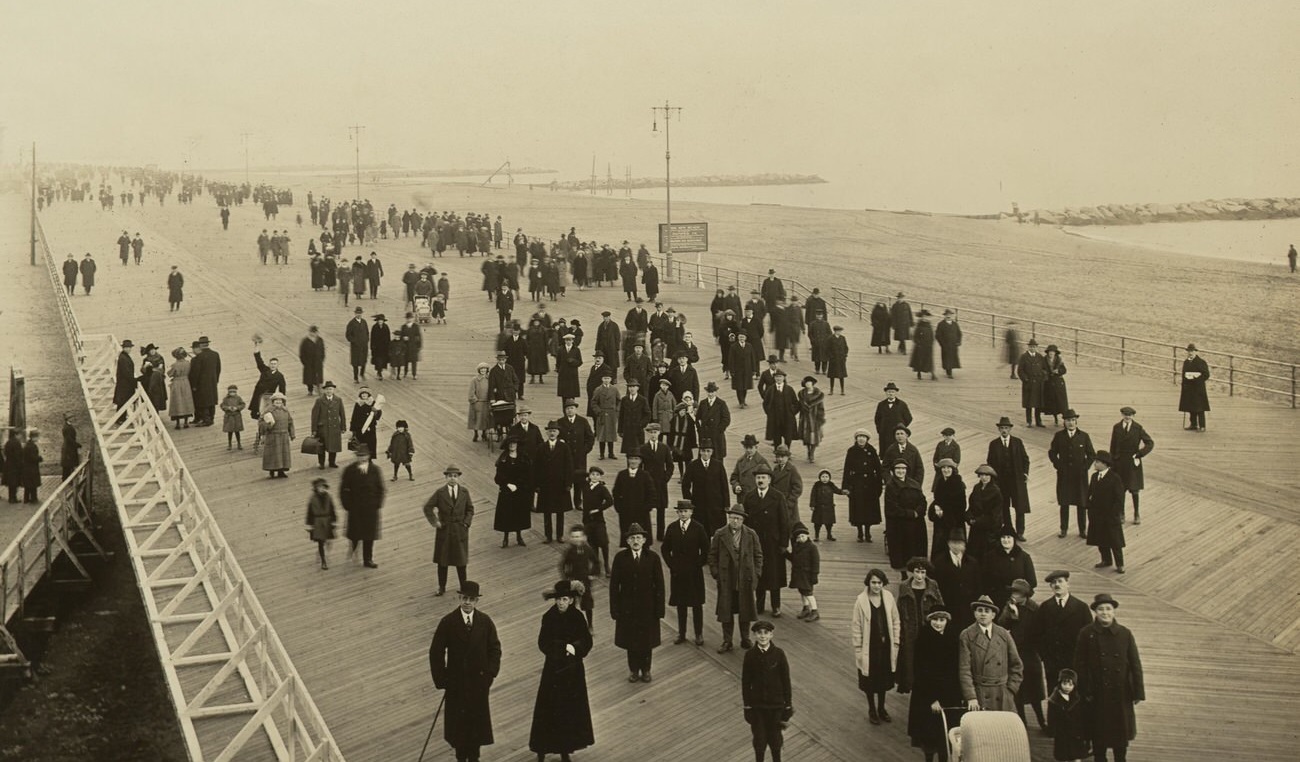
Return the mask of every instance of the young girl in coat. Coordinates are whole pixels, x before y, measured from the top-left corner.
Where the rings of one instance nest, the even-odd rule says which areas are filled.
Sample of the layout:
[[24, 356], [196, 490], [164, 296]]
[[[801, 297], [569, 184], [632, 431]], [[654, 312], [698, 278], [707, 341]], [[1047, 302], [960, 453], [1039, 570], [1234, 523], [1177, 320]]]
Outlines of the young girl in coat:
[[820, 619], [814, 589], [818, 580], [820, 561], [819, 551], [816, 545], [809, 541], [809, 534], [806, 526], [800, 522], [795, 524], [791, 537], [791, 551], [787, 554], [791, 563], [790, 588], [798, 590], [802, 598], [803, 606], [798, 618], [810, 623]]
[[826, 528], [828, 541], [837, 541], [833, 536], [833, 526], [835, 522], [835, 515], [834, 496], [847, 494], [847, 492], [833, 483], [831, 479], [831, 472], [823, 468], [818, 475], [818, 480], [812, 487], [810, 495], [811, 519], [813, 523], [814, 531], [813, 540], [819, 542], [822, 526]]
[[231, 384], [228, 388], [226, 397], [222, 401], [220, 407], [224, 414], [222, 431], [227, 434], [227, 451], [232, 450], [232, 443], [236, 444], [238, 449], [242, 450], [241, 432], [245, 428], [241, 413], [246, 408], [246, 404], [239, 395], [237, 386]]
[[583, 522], [588, 541], [594, 552], [593, 557], [602, 557], [604, 576], [608, 578], [610, 571], [609, 543], [604, 511], [613, 506], [612, 495], [604, 483], [604, 470], [598, 466], [591, 466], [588, 470], [588, 480], [583, 486]]
[[1058, 685], [1048, 700], [1048, 727], [1054, 739], [1054, 759], [1060, 762], [1071, 762], [1085, 759], [1090, 753], [1090, 743], [1085, 737], [1086, 713], [1082, 700], [1075, 691], [1078, 676], [1074, 670], [1066, 668], [1060, 671]]
[[322, 478], [315, 478], [312, 483], [313, 492], [307, 506], [305, 522], [310, 539], [317, 543], [320, 568], [328, 571], [326, 555], [326, 543], [335, 538], [335, 528], [337, 521], [337, 514], [334, 502], [329, 490], [328, 480]]
[[408, 430], [408, 426], [406, 420], [398, 420], [395, 425], [395, 430], [391, 438], [386, 454], [393, 464], [393, 475], [390, 481], [397, 481], [400, 466], [404, 467], [408, 475], [408, 481], [414, 481], [411, 465], [414, 452], [413, 440]]

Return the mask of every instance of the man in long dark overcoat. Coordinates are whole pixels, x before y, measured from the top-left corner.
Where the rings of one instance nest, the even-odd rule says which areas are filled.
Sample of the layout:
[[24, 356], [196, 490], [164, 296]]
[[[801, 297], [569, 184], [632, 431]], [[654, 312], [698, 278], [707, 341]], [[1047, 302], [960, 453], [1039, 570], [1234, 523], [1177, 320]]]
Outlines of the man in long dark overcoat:
[[1027, 344], [1027, 351], [1020, 356], [1017, 365], [1016, 374], [1022, 383], [1021, 396], [1021, 404], [1025, 411], [1026, 425], [1044, 426], [1041, 419], [1045, 383], [1049, 374], [1046, 357], [1038, 351], [1038, 342], [1032, 337]]
[[429, 651], [431, 675], [436, 688], [445, 691], [444, 739], [454, 749], [457, 762], [478, 762], [481, 746], [494, 744], [489, 695], [490, 687], [500, 671], [502, 648], [495, 624], [489, 615], [476, 609], [481, 590], [477, 582], [465, 581], [459, 589], [460, 606], [439, 620]]
[[528, 453], [533, 462], [534, 470], [534, 483], [537, 494], [536, 511], [542, 513], [544, 518], [544, 544], [556, 540], [563, 541], [567, 527], [564, 518], [565, 512], [573, 508], [571, 494], [574, 471], [572, 453], [567, 443], [560, 438], [561, 425], [557, 420], [551, 420], [546, 425], [546, 441]]
[[572, 457], [572, 472], [570, 476], [574, 509], [582, 510], [582, 487], [587, 475], [587, 459], [595, 443], [594, 431], [589, 420], [578, 414], [578, 401], [571, 398], [564, 401], [564, 416], [558, 420], [561, 440], [568, 446]]
[[63, 281], [67, 295], [71, 297], [74, 293], [77, 279], [79, 272], [79, 266], [73, 254], [69, 253], [67, 258], [62, 265], [62, 269]]
[[997, 425], [999, 436], [989, 441], [986, 463], [995, 470], [997, 482], [1002, 495], [1004, 514], [1011, 507], [1015, 507], [1015, 528], [1018, 541], [1024, 542], [1025, 514], [1030, 512], [1027, 482], [1030, 463], [1023, 440], [1010, 434], [1013, 425], [1007, 416], [1002, 416]]
[[220, 379], [221, 367], [220, 355], [211, 349], [208, 337], [202, 335], [197, 342], [196, 353], [192, 361], [189, 379], [194, 399], [196, 426], [211, 426], [214, 422], [215, 409], [218, 399], [217, 390]]
[[350, 542], [349, 558], [354, 555], [358, 544], [362, 545], [364, 567], [379, 568], [373, 560], [373, 545], [380, 535], [380, 511], [384, 502], [385, 488], [380, 469], [370, 461], [370, 453], [367, 445], [361, 443], [356, 450], [356, 460], [343, 469], [340, 484], [340, 502], [348, 516], [346, 535]]
[[1056, 688], [1060, 670], [1073, 667], [1074, 654], [1080, 631], [1093, 620], [1087, 604], [1080, 599], [1069, 594], [1070, 572], [1056, 569], [1047, 575], [1046, 580], [1054, 595], [1040, 604], [1038, 617], [1035, 623], [1040, 656], [1043, 662], [1049, 695]]
[[775, 446], [788, 445], [798, 438], [797, 414], [800, 410], [796, 392], [786, 381], [787, 377], [784, 370], [778, 368], [773, 375], [773, 386], [763, 397], [762, 401], [766, 419], [765, 438]]
[[1125, 573], [1123, 549], [1125, 545], [1122, 517], [1124, 501], [1124, 486], [1120, 477], [1112, 467], [1112, 455], [1103, 449], [1094, 455], [1093, 473], [1090, 479], [1087, 498], [1087, 510], [1089, 515], [1087, 544], [1099, 548], [1100, 561], [1095, 568], [1108, 568], [1113, 565], [1118, 573]]
[[842, 470], [842, 488], [848, 493], [849, 521], [857, 529], [857, 542], [872, 542], [871, 527], [882, 522], [880, 499], [883, 488], [882, 466], [878, 452], [870, 443], [870, 435], [864, 427], [855, 431], [853, 444], [846, 452]]
[[622, 349], [622, 332], [617, 323], [613, 321], [610, 311], [602, 311], [602, 321], [598, 324], [595, 342], [595, 347], [602, 355], [606, 365], [610, 366], [611, 370], [617, 371], [620, 361]]
[[714, 457], [716, 453], [713, 440], [701, 439], [698, 458], [688, 464], [681, 482], [683, 498], [691, 502], [698, 516], [697, 521], [703, 524], [706, 532], [710, 536], [725, 524], [725, 512], [731, 503], [731, 497], [726, 470], [720, 458]]
[[960, 325], [956, 322], [954, 310], [946, 309], [943, 314], [943, 319], [935, 328], [935, 338], [940, 348], [940, 356], [941, 366], [949, 379], [953, 377], [952, 370], [960, 368], [959, 349], [962, 343], [962, 331]]
[[572, 333], [565, 333], [562, 339], [561, 345], [556, 352], [557, 386], [557, 396], [564, 398], [575, 398], [581, 395], [581, 387], [579, 377], [579, 368], [583, 362], [582, 352], [576, 345], [576, 336]]
[[703, 646], [703, 605], [705, 598], [703, 570], [708, 563], [710, 540], [710, 535], [701, 523], [693, 519], [694, 507], [690, 500], [681, 500], [676, 504], [677, 521], [671, 523], [665, 531], [661, 547], [664, 561], [668, 567], [671, 585], [669, 603], [677, 609], [678, 633], [674, 645], [686, 642], [687, 611], [693, 612], [694, 642], [696, 646]]
[[474, 507], [468, 489], [458, 483], [462, 473], [458, 467], [450, 465], [443, 470], [447, 483], [436, 490], [423, 507], [425, 518], [435, 528], [435, 539], [432, 560], [437, 567], [438, 587], [435, 595], [442, 596], [445, 592], [449, 566], [456, 567], [459, 582], [462, 587], [466, 584], [467, 568], [469, 552], [468, 536], [474, 515]]
[[311, 414], [311, 427], [312, 437], [318, 439], [320, 444], [317, 454], [319, 468], [325, 468], [327, 457], [329, 467], [337, 468], [336, 457], [343, 448], [343, 432], [348, 430], [348, 420], [342, 400], [335, 393], [336, 388], [333, 381], [324, 383], [322, 396], [316, 399]]
[[894, 441], [894, 432], [899, 422], [909, 427], [913, 419], [909, 406], [898, 397], [899, 387], [891, 380], [883, 389], [886, 395], [885, 399], [878, 403], [874, 416], [874, 422], [878, 435], [877, 440], [883, 449]]
[[82, 280], [83, 289], [85, 294], [89, 295], [95, 283], [95, 274], [97, 269], [97, 265], [90, 253], [87, 253], [80, 263], [79, 268]]
[[1206, 385], [1210, 377], [1210, 369], [1205, 359], [1200, 357], [1195, 344], [1188, 344], [1186, 348], [1187, 355], [1182, 366], [1179, 411], [1190, 414], [1190, 423], [1185, 429], [1191, 431], [1205, 431], [1205, 413], [1210, 410]]
[[345, 329], [345, 338], [350, 344], [350, 364], [353, 372], [354, 382], [365, 378], [366, 365], [369, 355], [370, 330], [362, 315], [364, 311], [361, 307], [355, 307], [354, 316], [348, 323]]
[[639, 450], [644, 468], [653, 481], [656, 492], [655, 507], [655, 539], [662, 542], [664, 534], [668, 496], [668, 483], [672, 476], [674, 464], [669, 446], [660, 440], [661, 426], [656, 421], [651, 421], [644, 426], [644, 441]]
[[136, 379], [134, 371], [135, 365], [130, 351], [134, 346], [133, 342], [128, 339], [122, 342], [121, 349], [116, 361], [116, 370], [113, 403], [119, 409], [124, 406], [134, 393], [136, 385]]
[[[1134, 524], [1141, 524], [1139, 494], [1144, 486], [1143, 460], [1154, 448], [1154, 441], [1145, 430], [1143, 426], [1134, 420], [1136, 410], [1128, 405], [1120, 409], [1122, 420], [1113, 426], [1110, 444], [1110, 452], [1113, 459], [1113, 467], [1123, 482], [1125, 490], [1131, 494], [1134, 511]], [[1123, 518], [1121, 503], [1121, 524]]]
[[913, 314], [911, 306], [904, 298], [904, 294], [900, 291], [896, 296], [896, 300], [890, 308], [890, 321], [900, 354], [906, 354], [906, 342], [911, 336], [911, 328], [913, 324]]
[[746, 512], [745, 524], [757, 533], [761, 544], [764, 561], [757, 588], [757, 612], [762, 614], [765, 609], [765, 599], [770, 594], [773, 616], [780, 617], [781, 590], [787, 585], [786, 563], [783, 555], [792, 527], [788, 521], [789, 514], [782, 494], [771, 488], [772, 469], [764, 463], [753, 472], [757, 488], [744, 498], [743, 504]]
[[1145, 699], [1143, 669], [1132, 631], [1115, 621], [1114, 613], [1119, 604], [1110, 594], [1102, 593], [1095, 596], [1091, 607], [1095, 615], [1094, 621], [1080, 631], [1075, 651], [1074, 668], [1078, 676], [1077, 688], [1089, 711], [1089, 722], [1085, 736], [1091, 740], [1095, 759], [1105, 759], [1105, 749], [1114, 749], [1114, 759], [1121, 762], [1126, 759], [1127, 744], [1136, 737], [1135, 706]]
[[731, 416], [728, 406], [717, 394], [719, 387], [714, 381], [709, 381], [705, 386], [705, 398], [699, 401], [696, 412], [697, 433], [700, 441], [707, 439], [713, 442], [715, 455], [720, 459], [726, 458], [726, 432], [731, 424]]
[[307, 388], [309, 395], [313, 395], [321, 386], [324, 380], [324, 371], [323, 367], [326, 353], [325, 343], [316, 326], [312, 325], [308, 327], [308, 332], [300, 342], [299, 351], [299, 356], [302, 367], [302, 382]]
[[1056, 471], [1056, 494], [1060, 512], [1060, 529], [1058, 537], [1065, 537], [1069, 530], [1070, 507], [1075, 506], [1079, 536], [1086, 537], [1087, 524], [1086, 513], [1086, 498], [1089, 474], [1095, 451], [1089, 435], [1078, 427], [1078, 415], [1072, 408], [1063, 413], [1064, 429], [1055, 433], [1049, 448], [1048, 456]]
[[[620, 547], [628, 547], [627, 531], [630, 526], [637, 525], [649, 527], [651, 511], [657, 504], [658, 494], [653, 478], [643, 466], [640, 449], [636, 448], [626, 454], [627, 468], [620, 471], [615, 478], [612, 494], [615, 511], [619, 517], [620, 533]], [[647, 536], [646, 545], [653, 545], [653, 541]]]
[[757, 619], [755, 596], [764, 561], [762, 544], [756, 532], [745, 524], [746, 512], [744, 506], [736, 504], [727, 510], [727, 524], [714, 533], [711, 539], [708, 561], [711, 575], [717, 584], [716, 617], [722, 623], [723, 641], [717, 653], [725, 653], [733, 650], [733, 631], [735, 619], [739, 617], [742, 648], [750, 648], [749, 623]]
[[665, 592], [663, 569], [660, 557], [644, 545], [648, 539], [646, 530], [639, 524], [633, 522], [625, 532], [627, 545], [613, 559], [609, 581], [610, 614], [615, 623], [614, 645], [626, 650], [629, 670], [628, 682], [651, 682], [652, 650], [660, 645], [660, 620], [665, 616]]
[[649, 399], [640, 394], [640, 383], [633, 378], [627, 382], [628, 395], [619, 401], [618, 424], [618, 433], [621, 438], [620, 452], [624, 454], [639, 449], [644, 440], [644, 428], [653, 419]]

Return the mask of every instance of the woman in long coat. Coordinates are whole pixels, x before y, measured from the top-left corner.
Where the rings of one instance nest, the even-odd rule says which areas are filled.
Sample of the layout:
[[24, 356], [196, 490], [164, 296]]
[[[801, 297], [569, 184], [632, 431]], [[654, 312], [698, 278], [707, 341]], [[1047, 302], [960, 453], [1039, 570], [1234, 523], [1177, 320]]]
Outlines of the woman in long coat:
[[964, 483], [957, 471], [957, 463], [950, 458], [942, 458], [936, 465], [936, 473], [932, 488], [931, 500], [928, 515], [933, 527], [930, 557], [932, 561], [947, 551], [947, 542], [954, 529], [966, 528], [967, 496]]
[[502, 547], [507, 547], [510, 531], [516, 534], [516, 545], [525, 545], [521, 532], [531, 528], [533, 487], [532, 461], [521, 451], [521, 439], [511, 435], [506, 441], [504, 450], [496, 462], [495, 482], [499, 487], [499, 491], [494, 520], [494, 530], [503, 533]]
[[842, 471], [841, 486], [848, 493], [849, 522], [857, 528], [857, 542], [872, 542], [870, 528], [881, 523], [880, 497], [882, 489], [882, 476], [880, 459], [875, 449], [870, 443], [870, 436], [866, 429], [858, 429], [854, 436], [855, 442], [846, 452]]
[[534, 375], [537, 383], [541, 383], [545, 375], [550, 372], [550, 333], [542, 324], [539, 319], [534, 318], [530, 322], [525, 338], [526, 346], [527, 371], [530, 383], [534, 381]]
[[323, 367], [326, 351], [324, 342], [317, 330], [316, 325], [308, 328], [308, 334], [301, 340], [299, 348], [299, 356], [302, 367], [302, 383], [307, 387], [309, 394], [321, 388], [324, 382], [324, 374]]
[[989, 596], [999, 608], [1005, 605], [1011, 595], [1013, 582], [1018, 579], [1028, 582], [1031, 591], [1037, 584], [1036, 571], [1030, 554], [1017, 544], [1014, 527], [1001, 528], [999, 535], [1000, 547], [986, 554], [981, 560], [981, 577], [983, 588], [982, 593]]
[[1033, 590], [1030, 584], [1017, 584], [1013, 590], [1013, 595], [1009, 603], [1003, 607], [995, 622], [1010, 632], [1023, 664], [1023, 679], [1016, 693], [1017, 710], [1024, 722], [1024, 705], [1031, 705], [1041, 730], [1045, 729], [1046, 723], [1042, 710], [1042, 703], [1046, 697], [1043, 665], [1040, 655], [1041, 629], [1037, 619], [1040, 613], [1040, 604], [1032, 599]]
[[824, 356], [826, 360], [826, 375], [831, 382], [829, 392], [833, 394], [834, 388], [834, 380], [840, 380], [841, 394], [844, 394], [844, 380], [847, 376], [847, 357], [849, 350], [847, 339], [843, 336], [842, 329], [835, 331], [836, 325], [833, 329], [833, 334], [826, 343]]
[[538, 636], [538, 647], [545, 657], [534, 708], [528, 748], [539, 756], [558, 753], [565, 756], [594, 744], [594, 733], [585, 677], [584, 659], [589, 653], [593, 644], [586, 617], [576, 604], [581, 595], [566, 581], [562, 581], [544, 595], [556, 602], [543, 616]]
[[894, 595], [887, 588], [888, 582], [886, 574], [878, 569], [871, 569], [864, 580], [864, 589], [855, 600], [851, 620], [851, 634], [854, 659], [857, 664], [859, 689], [867, 695], [871, 725], [891, 721], [884, 705], [884, 694], [895, 685], [894, 679], [901, 643], [901, 623]]
[[1111, 623], [1106, 624], [1100, 615], [1080, 631], [1074, 658], [1074, 668], [1078, 675], [1077, 689], [1091, 710], [1089, 732], [1084, 734], [1092, 740], [1094, 752], [1099, 748], [1123, 748], [1136, 737], [1135, 703], [1145, 700], [1143, 671], [1135, 640], [1130, 630], [1113, 620], [1113, 609], [1119, 605], [1109, 594], [1096, 595], [1092, 606], [1094, 613], [1102, 605], [1111, 606]]
[[468, 403], [467, 428], [474, 432], [474, 442], [479, 441], [480, 433], [485, 437], [487, 432], [493, 425], [490, 407], [488, 372], [491, 366], [487, 363], [480, 362], [477, 366], [477, 376], [469, 383]]
[[359, 391], [358, 400], [354, 403], [351, 413], [349, 424], [349, 430], [359, 443], [367, 445], [372, 459], [377, 452], [377, 433], [378, 423], [382, 415], [382, 411], [379, 405], [373, 398], [370, 390], [364, 387]]
[[944, 723], [939, 714], [943, 707], [957, 707], [963, 703], [958, 676], [959, 662], [957, 632], [952, 626], [951, 616], [944, 606], [933, 608], [918, 631], [914, 651], [914, 678], [908, 716], [908, 732], [912, 745], [923, 750], [927, 761], [947, 749], [947, 741], [944, 735]]
[[381, 313], [373, 316], [373, 323], [370, 336], [370, 345], [371, 361], [379, 378], [382, 379], [384, 370], [389, 366], [390, 360], [389, 351], [392, 339], [391, 330], [387, 324], [385, 316]]
[[579, 337], [572, 333], [566, 333], [561, 339], [559, 347], [556, 352], [557, 384], [557, 396], [561, 398], [577, 398], [581, 396], [581, 385], [579, 375], [579, 369], [583, 362], [582, 354], [578, 346]]
[[271, 473], [269, 478], [287, 478], [286, 472], [291, 463], [291, 452], [290, 443], [295, 437], [293, 418], [286, 406], [286, 396], [281, 392], [276, 392], [270, 396], [271, 408], [263, 414], [261, 424], [264, 429], [262, 440], [262, 469]]
[[966, 519], [969, 526], [968, 543], [968, 551], [971, 556], [978, 559], [993, 551], [997, 541], [997, 534], [1003, 526], [1010, 524], [1006, 510], [1002, 504], [1001, 491], [995, 480], [997, 472], [991, 467], [985, 464], [976, 469], [978, 481], [972, 488], [968, 499]]
[[807, 449], [807, 458], [809, 463], [814, 462], [816, 447], [821, 443], [825, 418], [824, 394], [816, 387], [817, 379], [813, 376], [807, 376], [802, 379], [802, 387], [797, 396], [799, 406], [798, 427], [798, 434]]
[[884, 489], [884, 510], [886, 522], [886, 534], [891, 568], [903, 569], [908, 559], [917, 556], [925, 556], [928, 551], [925, 522], [927, 503], [920, 484], [909, 476], [907, 464], [900, 459], [893, 464], [891, 477], [886, 481]]
[[168, 415], [175, 423], [178, 428], [183, 423], [187, 428], [189, 424], [188, 419], [195, 414], [195, 408], [193, 394], [189, 378], [191, 363], [185, 350], [179, 347], [171, 353], [175, 359], [167, 374], [171, 381], [168, 411]]
[[925, 628], [928, 614], [937, 607], [941, 607], [944, 603], [937, 581], [931, 578], [932, 566], [924, 557], [913, 557], [907, 563], [908, 579], [899, 583], [896, 599], [901, 625], [901, 640], [897, 681], [900, 694], [908, 692], [914, 684], [915, 674], [914, 663], [916, 642], [920, 629]]
[[878, 348], [878, 353], [885, 352], [891, 352], [890, 330], [891, 326], [891, 319], [889, 310], [883, 302], [877, 302], [873, 308], [870, 317], [872, 328], [871, 346]]
[[[753, 378], [756, 367], [752, 350], [746, 342], [739, 337], [743, 334], [736, 333], [736, 342], [726, 348], [727, 356], [726, 370], [730, 373], [731, 386], [737, 393], [739, 399], [741, 394], [747, 394], [748, 390], [752, 389], [754, 384]], [[742, 399], [741, 406], [746, 406]]]
[[165, 368], [162, 356], [158, 353], [156, 345], [150, 344], [143, 351], [146, 355], [142, 361], [142, 375], [140, 382], [144, 388], [147, 395], [157, 411], [161, 412], [167, 409], [168, 398], [167, 383], [165, 379]]
[[1063, 377], [1067, 372], [1066, 366], [1061, 358], [1059, 348], [1054, 344], [1048, 346], [1045, 351], [1047, 371], [1047, 375], [1043, 390], [1043, 398], [1041, 412], [1052, 415], [1055, 423], [1059, 423], [1059, 416], [1069, 410], [1068, 393], [1066, 383]]
[[932, 325], [928, 319], [930, 313], [924, 309], [919, 312], [913, 335], [914, 345], [912, 355], [909, 361], [909, 367], [916, 373], [918, 381], [923, 373], [928, 373], [934, 379], [934, 333]]
[[332, 290], [337, 284], [337, 263], [335, 259], [332, 255], [327, 254], [323, 259], [322, 266], [322, 282], [325, 289]]

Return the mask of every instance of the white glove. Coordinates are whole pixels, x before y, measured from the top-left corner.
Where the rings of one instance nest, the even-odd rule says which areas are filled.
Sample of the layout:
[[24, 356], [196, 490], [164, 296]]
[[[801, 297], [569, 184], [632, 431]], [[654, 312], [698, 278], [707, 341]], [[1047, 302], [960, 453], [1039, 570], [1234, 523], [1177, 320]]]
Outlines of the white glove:
[[567, 655], [576, 655], [576, 650], [572, 644], [566, 644], [565, 649]]

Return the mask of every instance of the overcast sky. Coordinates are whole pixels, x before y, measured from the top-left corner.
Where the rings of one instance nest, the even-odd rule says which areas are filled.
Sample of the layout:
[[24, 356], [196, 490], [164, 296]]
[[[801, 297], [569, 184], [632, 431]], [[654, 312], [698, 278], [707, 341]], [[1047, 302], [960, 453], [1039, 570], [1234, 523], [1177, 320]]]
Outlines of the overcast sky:
[[1300, 2], [1112, 2], [699, 2], [377, 2], [301, 0], [188, 3], [120, 0], [110, 3], [6, 0], [0, 32], [0, 122], [5, 123], [4, 160], [16, 160], [20, 146], [36, 138], [42, 158], [112, 163], [243, 167], [242, 131], [249, 130], [252, 164], [351, 164], [348, 124], [363, 123], [362, 162], [426, 167], [546, 166], [571, 179], [589, 174], [592, 156], [617, 174], [663, 175], [663, 134], [652, 132], [651, 106], [668, 99], [685, 110], [673, 133], [673, 175], [762, 172], [818, 172], [832, 181], [873, 185], [876, 195], [919, 208], [998, 208], [1015, 198], [1025, 207], [1236, 196], [1300, 195], [1295, 159], [1300, 113]]

